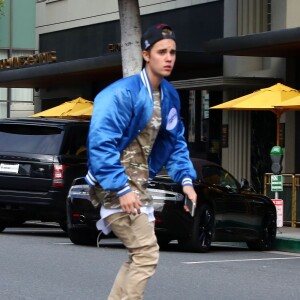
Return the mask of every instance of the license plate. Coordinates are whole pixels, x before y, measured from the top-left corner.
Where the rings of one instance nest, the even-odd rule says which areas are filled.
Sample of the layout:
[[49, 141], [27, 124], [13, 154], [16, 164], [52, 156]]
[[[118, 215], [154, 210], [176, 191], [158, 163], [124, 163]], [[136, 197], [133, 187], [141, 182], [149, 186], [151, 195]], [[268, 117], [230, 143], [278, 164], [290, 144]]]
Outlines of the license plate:
[[10, 173], [17, 174], [19, 170], [19, 164], [9, 164], [1, 163], [0, 166], [0, 172], [5, 173]]

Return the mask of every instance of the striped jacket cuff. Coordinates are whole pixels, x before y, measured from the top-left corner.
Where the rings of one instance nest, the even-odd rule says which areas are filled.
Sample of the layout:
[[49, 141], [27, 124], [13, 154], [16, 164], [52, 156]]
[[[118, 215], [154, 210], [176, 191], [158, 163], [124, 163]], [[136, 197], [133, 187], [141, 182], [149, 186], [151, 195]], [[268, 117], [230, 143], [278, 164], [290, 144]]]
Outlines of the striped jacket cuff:
[[182, 183], [181, 181], [182, 186], [193, 186], [192, 179], [187, 177], [185, 178], [183, 178]]
[[89, 170], [85, 177], [85, 181], [87, 182], [89, 186], [94, 187], [96, 185], [97, 181], [95, 177], [90, 173], [90, 172]]
[[122, 188], [122, 189], [117, 192], [117, 196], [120, 197], [132, 191], [128, 183]]

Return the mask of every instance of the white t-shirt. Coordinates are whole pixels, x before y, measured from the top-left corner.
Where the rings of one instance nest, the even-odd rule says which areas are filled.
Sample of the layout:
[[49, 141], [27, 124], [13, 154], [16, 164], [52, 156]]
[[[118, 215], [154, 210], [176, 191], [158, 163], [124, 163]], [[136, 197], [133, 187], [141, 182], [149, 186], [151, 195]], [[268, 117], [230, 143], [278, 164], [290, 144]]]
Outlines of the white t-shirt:
[[[110, 215], [117, 213], [122, 212], [122, 209], [108, 209], [103, 207], [105, 206], [102, 206], [100, 210], [100, 219], [96, 224], [97, 229], [102, 231], [105, 235], [109, 234], [111, 231], [110, 224], [107, 223], [106, 218]], [[144, 213], [148, 215], [148, 218], [149, 222], [155, 221], [154, 212], [154, 207], [152, 206], [144, 206], [142, 207], [141, 208], [141, 213]]]

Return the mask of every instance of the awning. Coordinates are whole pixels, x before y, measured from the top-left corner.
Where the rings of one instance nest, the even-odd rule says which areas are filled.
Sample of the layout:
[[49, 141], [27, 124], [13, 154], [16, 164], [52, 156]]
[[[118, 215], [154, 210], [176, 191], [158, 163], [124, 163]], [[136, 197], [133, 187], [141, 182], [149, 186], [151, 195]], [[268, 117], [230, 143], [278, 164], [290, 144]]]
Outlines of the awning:
[[44, 88], [56, 86], [63, 86], [99, 80], [99, 76], [105, 76], [106, 80], [109, 74], [116, 74], [120, 77], [122, 73], [121, 64], [121, 55], [109, 55], [98, 57], [88, 58], [62, 62], [44, 64], [6, 70], [0, 71], [0, 87], [34, 88]]
[[273, 57], [290, 57], [299, 56], [300, 46], [300, 26], [295, 28], [292, 28], [246, 35], [242, 36], [238, 36], [216, 39], [211, 40], [204, 43], [203, 47], [206, 52], [225, 55], [246, 56]]
[[[88, 58], [80, 59], [69, 61], [35, 65], [26, 67], [4, 70], [0, 71], [0, 87], [23, 88], [45, 88], [67, 86], [95, 82], [99, 82], [99, 80], [112, 81], [122, 77], [122, 66], [120, 53], [116, 53], [110, 55]], [[201, 70], [213, 65], [222, 65], [222, 57], [200, 52], [178, 51], [176, 64], [175, 66], [177, 74], [184, 73], [189, 73], [193, 70]]]
[[242, 77], [218, 76], [216, 77], [198, 78], [186, 80], [170, 81], [177, 90], [187, 89], [186, 90], [190, 89], [195, 90], [213, 90], [236, 89], [249, 89], [254, 90], [269, 86], [282, 80], [278, 78], [260, 77]]

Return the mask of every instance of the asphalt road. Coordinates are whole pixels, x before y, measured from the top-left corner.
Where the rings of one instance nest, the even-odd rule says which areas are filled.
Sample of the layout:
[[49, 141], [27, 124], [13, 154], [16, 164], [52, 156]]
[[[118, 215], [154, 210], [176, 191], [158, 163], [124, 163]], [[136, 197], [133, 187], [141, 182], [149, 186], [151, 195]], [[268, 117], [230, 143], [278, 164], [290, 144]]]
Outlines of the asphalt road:
[[[71, 243], [65, 233], [58, 228], [34, 228], [28, 227], [6, 229], [0, 236], [0, 300], [7, 300], [105, 300], [121, 263], [126, 259], [126, 251], [117, 239], [106, 239], [101, 241], [101, 248], [76, 246]], [[206, 299], [237, 300], [252, 299], [276, 300], [283, 299], [296, 300], [300, 299], [299, 271], [300, 267], [300, 255], [295, 253], [273, 252], [252, 252], [244, 248], [215, 245], [210, 253], [202, 254], [179, 252], [176, 244], [171, 244], [168, 249], [160, 253], [160, 263], [156, 273], [149, 283], [145, 295], [145, 300], [191, 300]]]

